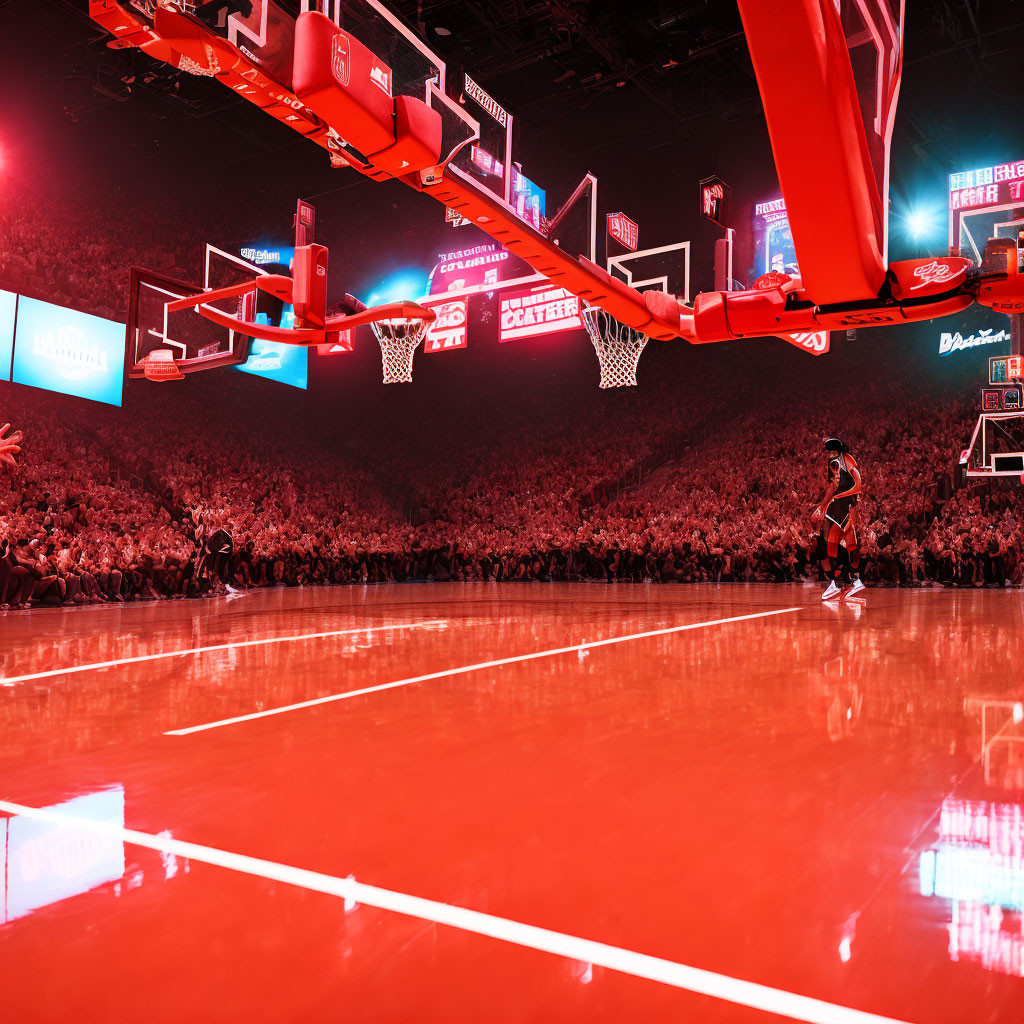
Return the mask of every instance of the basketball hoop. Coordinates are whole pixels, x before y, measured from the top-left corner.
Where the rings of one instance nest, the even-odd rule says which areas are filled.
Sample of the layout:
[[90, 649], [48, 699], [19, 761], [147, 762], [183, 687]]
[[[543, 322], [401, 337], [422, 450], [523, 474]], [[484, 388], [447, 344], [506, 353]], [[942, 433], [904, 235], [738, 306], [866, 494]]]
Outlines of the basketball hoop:
[[418, 319], [395, 319], [376, 322], [371, 325], [381, 348], [383, 372], [383, 383], [388, 384], [412, 382], [413, 377], [413, 363], [415, 352], [424, 340], [428, 329], [428, 322]]
[[602, 389], [637, 386], [636, 372], [640, 356], [648, 340], [647, 335], [623, 324], [598, 307], [586, 306], [582, 313], [582, 319], [596, 351], [601, 369], [600, 385]]

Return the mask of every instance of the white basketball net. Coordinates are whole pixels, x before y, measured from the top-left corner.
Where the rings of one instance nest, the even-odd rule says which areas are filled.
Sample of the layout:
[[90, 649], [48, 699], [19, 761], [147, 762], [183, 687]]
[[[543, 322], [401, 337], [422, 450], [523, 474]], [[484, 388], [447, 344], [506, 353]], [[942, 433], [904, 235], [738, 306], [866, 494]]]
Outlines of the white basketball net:
[[427, 333], [428, 325], [425, 321], [400, 319], [375, 322], [371, 326], [381, 348], [383, 372], [383, 383], [388, 384], [412, 382], [413, 377], [413, 361], [416, 350], [422, 343]]
[[649, 339], [646, 335], [617, 321], [601, 308], [588, 306], [583, 309], [582, 318], [598, 357], [601, 370], [600, 388], [637, 386], [637, 367], [640, 356]]

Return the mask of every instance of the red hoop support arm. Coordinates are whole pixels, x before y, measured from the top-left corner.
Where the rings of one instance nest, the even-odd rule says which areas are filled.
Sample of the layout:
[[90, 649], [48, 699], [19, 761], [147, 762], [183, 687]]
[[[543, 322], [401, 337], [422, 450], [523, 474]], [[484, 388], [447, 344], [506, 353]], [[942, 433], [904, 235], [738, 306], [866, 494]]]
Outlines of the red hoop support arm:
[[886, 277], [883, 201], [876, 182], [844, 31], [833, 3], [820, 0], [787, 0], [784, 15], [777, 5], [758, 0], [739, 0], [739, 9], [760, 92], [801, 273], [809, 298], [817, 304], [870, 300], [878, 296]]
[[692, 314], [692, 343], [706, 343], [747, 338], [782, 336], [818, 331], [898, 325], [955, 314], [967, 308], [977, 299], [979, 280], [970, 276], [972, 261], [958, 257], [901, 261], [890, 266], [880, 297], [872, 301], [851, 302], [815, 305], [809, 301], [800, 281], [786, 277], [776, 286], [733, 293], [703, 293], [697, 296]]
[[[127, 46], [138, 46], [145, 39], [148, 53], [177, 67], [182, 53], [194, 66], [202, 67], [237, 94], [344, 161], [355, 170], [377, 181], [396, 179], [458, 211], [553, 282], [594, 305], [602, 306], [620, 321], [660, 340], [681, 337], [674, 316], [665, 322], [653, 315], [641, 293], [614, 280], [610, 283], [602, 268], [581, 261], [523, 222], [482, 191], [454, 175], [445, 175], [443, 166], [436, 168], [435, 178], [425, 185], [418, 174], [393, 174], [359, 157], [341, 142], [345, 126], [329, 126], [286, 86], [270, 77], [265, 70], [194, 17], [159, 8], [154, 30], [140, 37], [138, 20], [115, 0], [90, 0], [90, 16]], [[151, 49], [154, 41], [167, 51]]]
[[266, 292], [285, 302], [291, 304], [293, 300], [293, 282], [288, 278], [281, 275], [263, 275], [247, 282], [212, 290], [187, 297], [168, 303], [168, 312], [182, 311], [201, 304], [224, 300], [230, 298], [243, 296], [257, 290]]
[[[137, 46], [177, 67], [186, 60], [364, 175], [378, 181], [396, 179], [454, 209], [555, 283], [654, 339], [680, 338], [696, 343], [918, 321], [956, 313], [977, 300], [1007, 313], [1022, 309], [1021, 283], [938, 282], [942, 287], [894, 293], [891, 280], [902, 275], [899, 263], [887, 268], [884, 259], [884, 215], [852, 81], [849, 57], [832, 4], [821, 0], [794, 0], [780, 20], [775, 6], [756, 0], [739, 0], [804, 277], [791, 293], [742, 292], [700, 294], [691, 309], [670, 295], [639, 292], [610, 277], [600, 268], [559, 248], [465, 178], [447, 173], [444, 164], [421, 174], [388, 173], [344, 143], [345, 124], [330, 125], [296, 96], [289, 82], [284, 85], [197, 19], [160, 7], [153, 32], [114, 0], [90, 0], [90, 15], [127, 46]], [[292, 331], [236, 321], [204, 306], [198, 309], [206, 318], [265, 340], [301, 345], [319, 344], [330, 333], [388, 318], [427, 318], [415, 304], [401, 304], [327, 322], [323, 329]], [[807, 122], [826, 134], [813, 140], [815, 160], [807, 162]], [[822, 201], [842, 217], [823, 226], [820, 214]], [[824, 199], [818, 190], [822, 181], [839, 182]]]
[[239, 319], [212, 307], [208, 303], [247, 294], [259, 287], [263, 279], [258, 278], [254, 281], [214, 290], [180, 299], [167, 304], [168, 312], [178, 312], [191, 309], [208, 320], [236, 333], [260, 340], [303, 347], [309, 347], [325, 343], [328, 335], [391, 319], [419, 320], [428, 323], [434, 322], [438, 316], [436, 311], [409, 300], [377, 306], [356, 314], [327, 318], [323, 328], [311, 329], [283, 328]]

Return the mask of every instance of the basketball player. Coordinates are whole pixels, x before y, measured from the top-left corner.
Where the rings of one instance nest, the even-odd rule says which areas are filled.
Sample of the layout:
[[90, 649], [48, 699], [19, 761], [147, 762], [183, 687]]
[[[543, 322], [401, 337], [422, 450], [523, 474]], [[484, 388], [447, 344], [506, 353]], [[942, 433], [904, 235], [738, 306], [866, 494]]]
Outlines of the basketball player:
[[822, 522], [822, 535], [827, 551], [822, 563], [826, 575], [831, 577], [829, 585], [822, 595], [822, 600], [830, 600], [842, 594], [840, 583], [842, 568], [838, 563], [838, 550], [841, 542], [846, 548], [849, 557], [851, 585], [845, 596], [851, 596], [866, 588], [859, 576], [860, 554], [856, 529], [856, 512], [857, 496], [862, 492], [862, 480], [855, 460], [843, 443], [834, 437], [824, 441], [827, 469], [827, 488], [825, 496], [812, 515], [812, 523]]
[[197, 512], [193, 514], [193, 528], [190, 532], [194, 547], [194, 567], [192, 575], [192, 585], [198, 589], [200, 579], [205, 576], [216, 587], [222, 586], [232, 595], [239, 593], [229, 582], [230, 564], [233, 553], [233, 538], [224, 528], [218, 528], [210, 533], [201, 513]]

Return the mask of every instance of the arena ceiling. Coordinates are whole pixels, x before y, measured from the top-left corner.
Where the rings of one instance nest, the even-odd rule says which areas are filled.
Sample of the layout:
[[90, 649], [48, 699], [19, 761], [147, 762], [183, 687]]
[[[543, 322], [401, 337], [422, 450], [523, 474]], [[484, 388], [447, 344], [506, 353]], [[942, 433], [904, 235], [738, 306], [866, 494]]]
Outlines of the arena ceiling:
[[[519, 117], [522, 130], [535, 139], [549, 132], [573, 139], [576, 150], [636, 142], [648, 153], [681, 143], [706, 150], [737, 134], [737, 123], [764, 120], [735, 0], [395, 0], [393, 5], [454, 67], [465, 66]], [[959, 156], [956, 126], [969, 98], [974, 125], [980, 115], [1017, 122], [1022, 87], [1019, 69], [1024, 30], [1024, 2], [1012, 0], [907, 0], [907, 80], [902, 112], [919, 155], [948, 167]], [[43, 8], [61, 12], [76, 28], [78, 43], [65, 49], [65, 110], [76, 122], [118, 102], [148, 100], [160, 119], [216, 117], [258, 149], [272, 151], [282, 144], [257, 114], [232, 96], [212, 91], [208, 83], [158, 65], [134, 51], [118, 53], [105, 48], [105, 37], [86, 15], [88, 0], [0, 0], [5, 17], [14, 7], [41, 17]], [[278, 0], [285, 6], [299, 7], [299, 0]]]

